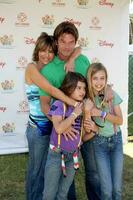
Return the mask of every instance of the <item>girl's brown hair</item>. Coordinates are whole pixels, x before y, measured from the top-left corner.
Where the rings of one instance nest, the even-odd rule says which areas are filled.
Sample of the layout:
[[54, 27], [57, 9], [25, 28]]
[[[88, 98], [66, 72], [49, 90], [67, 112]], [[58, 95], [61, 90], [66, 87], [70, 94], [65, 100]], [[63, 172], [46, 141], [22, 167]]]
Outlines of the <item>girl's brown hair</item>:
[[79, 81], [82, 82], [84, 82], [86, 86], [86, 90], [87, 88], [87, 82], [84, 76], [79, 73], [75, 72], [68, 72], [64, 79], [60, 88], [67, 96], [69, 96], [73, 93], [76, 88]]
[[50, 49], [54, 52], [52, 53], [56, 53], [56, 47], [55, 42], [53, 36], [46, 34], [48, 33], [42, 32], [40, 36], [38, 38], [36, 42], [35, 47], [33, 53], [32, 60], [36, 62], [39, 60], [39, 51], [43, 51], [47, 48], [52, 48]]

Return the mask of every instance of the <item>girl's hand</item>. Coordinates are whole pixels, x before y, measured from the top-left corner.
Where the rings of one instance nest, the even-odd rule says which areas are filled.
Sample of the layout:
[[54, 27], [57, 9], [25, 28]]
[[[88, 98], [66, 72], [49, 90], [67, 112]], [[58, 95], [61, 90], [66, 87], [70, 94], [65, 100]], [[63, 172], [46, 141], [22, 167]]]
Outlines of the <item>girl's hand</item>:
[[73, 113], [74, 113], [78, 116], [82, 113], [83, 107], [83, 103], [78, 103], [80, 104], [76, 104], [78, 105], [74, 108]]
[[89, 133], [89, 132], [93, 131], [94, 132], [98, 132], [98, 128], [94, 122], [90, 119], [86, 120], [84, 120], [84, 123], [83, 123], [85, 131]]
[[85, 132], [90, 133], [91, 131], [89, 124], [89, 120], [84, 120], [83, 123], [83, 125]]

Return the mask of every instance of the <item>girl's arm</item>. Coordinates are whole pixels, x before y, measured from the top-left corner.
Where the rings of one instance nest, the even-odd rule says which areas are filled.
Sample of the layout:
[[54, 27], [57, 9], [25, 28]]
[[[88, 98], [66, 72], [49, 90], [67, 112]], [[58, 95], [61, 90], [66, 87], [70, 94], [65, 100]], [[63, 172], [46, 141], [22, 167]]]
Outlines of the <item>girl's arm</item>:
[[84, 102], [84, 119], [86, 120], [87, 119], [91, 119], [91, 110], [94, 106], [94, 104], [89, 98], [85, 100], [87, 101]]
[[37, 69], [36, 70], [35, 64], [29, 64], [26, 70], [25, 75], [25, 81], [29, 84], [34, 84], [38, 86], [39, 87], [44, 90], [53, 97], [57, 99], [59, 99], [66, 103], [66, 104], [70, 105], [75, 106], [76, 102], [76, 101], [72, 99], [65, 95], [62, 91], [57, 88], [56, 88], [50, 84], [47, 80], [47, 79], [44, 78]]
[[64, 68], [66, 72], [70, 71], [74, 71], [74, 62], [77, 57], [81, 54], [81, 47], [76, 47], [73, 52], [70, 56], [66, 62], [66, 65], [65, 63]]
[[[123, 118], [121, 110], [120, 105], [115, 105], [114, 108], [114, 112], [115, 114], [106, 113], [105, 117], [106, 119], [114, 124], [118, 125], [122, 125], [123, 121]], [[94, 108], [91, 110], [91, 115], [93, 116], [97, 116], [101, 117], [101, 115], [102, 111], [100, 109]]]
[[72, 112], [70, 116], [65, 119], [62, 119], [62, 116], [52, 115], [52, 119], [53, 125], [57, 133], [57, 134], [61, 134], [66, 131], [67, 131], [68, 128], [74, 123], [76, 118], [82, 113], [82, 103], [78, 105], [77, 105], [73, 112]]

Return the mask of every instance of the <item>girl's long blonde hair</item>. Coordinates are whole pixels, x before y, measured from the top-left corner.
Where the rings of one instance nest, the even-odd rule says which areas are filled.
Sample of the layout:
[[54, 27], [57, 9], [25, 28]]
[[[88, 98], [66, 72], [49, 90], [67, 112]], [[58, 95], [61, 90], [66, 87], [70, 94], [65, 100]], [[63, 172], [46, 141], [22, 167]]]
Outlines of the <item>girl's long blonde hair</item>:
[[104, 98], [102, 102], [103, 104], [105, 101], [105, 90], [107, 85], [107, 81], [108, 77], [106, 68], [104, 66], [102, 63], [92, 63], [89, 68], [87, 72], [87, 76], [88, 90], [88, 95], [91, 100], [95, 103], [94, 100], [94, 95], [95, 97], [94, 91], [92, 85], [92, 76], [99, 71], [103, 71], [105, 72], [106, 80], [106, 84], [104, 90], [103, 89], [102, 93], [104, 96]]

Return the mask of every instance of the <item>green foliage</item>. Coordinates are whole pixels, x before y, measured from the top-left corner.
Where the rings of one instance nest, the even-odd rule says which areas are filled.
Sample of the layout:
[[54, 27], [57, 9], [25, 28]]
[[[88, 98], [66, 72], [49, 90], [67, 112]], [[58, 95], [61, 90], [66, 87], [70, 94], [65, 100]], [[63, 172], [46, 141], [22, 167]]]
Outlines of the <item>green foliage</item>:
[[[129, 71], [128, 69], [129, 73], [127, 74], [129, 74], [128, 81], [129, 79], [128, 86], [128, 113], [130, 113], [128, 114], [133, 113], [133, 55], [129, 55]], [[133, 115], [132, 115], [128, 117], [128, 131], [129, 135], [133, 135]]]

